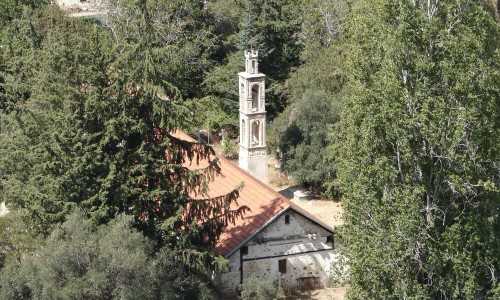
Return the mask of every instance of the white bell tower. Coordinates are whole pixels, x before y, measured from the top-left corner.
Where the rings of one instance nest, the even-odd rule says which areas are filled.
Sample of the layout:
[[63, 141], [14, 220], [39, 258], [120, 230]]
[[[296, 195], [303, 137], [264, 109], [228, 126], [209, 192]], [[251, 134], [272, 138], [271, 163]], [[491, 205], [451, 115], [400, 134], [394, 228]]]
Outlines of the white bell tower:
[[240, 135], [239, 166], [264, 183], [268, 184], [268, 161], [266, 149], [266, 121], [265, 98], [265, 75], [258, 72], [258, 51], [250, 50], [252, 51], [245, 51], [245, 72], [239, 72], [239, 113]]

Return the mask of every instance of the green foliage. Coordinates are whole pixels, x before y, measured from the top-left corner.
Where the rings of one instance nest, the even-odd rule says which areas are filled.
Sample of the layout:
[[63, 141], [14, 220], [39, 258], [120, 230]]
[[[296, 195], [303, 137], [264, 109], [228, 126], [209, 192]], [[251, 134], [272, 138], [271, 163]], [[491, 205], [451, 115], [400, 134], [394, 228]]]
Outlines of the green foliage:
[[24, 6], [28, 6], [34, 8], [39, 7], [50, 4], [50, 1], [46, 0], [4, 0], [0, 2], [0, 32], [5, 25], [19, 16], [22, 12]]
[[194, 106], [194, 110], [199, 118], [198, 126], [210, 122], [212, 128], [226, 128], [230, 127], [235, 128], [238, 126], [239, 106], [239, 96], [237, 86], [235, 83], [236, 75], [244, 69], [244, 57], [242, 53], [238, 51], [229, 55], [226, 64], [215, 67], [206, 76], [203, 84], [206, 89], [206, 93], [210, 95], [196, 102]]
[[41, 242], [40, 239], [29, 233], [29, 226], [24, 222], [19, 214], [15, 212], [9, 212], [7, 215], [0, 217], [0, 270], [7, 264], [12, 261], [20, 261], [24, 255], [31, 255]]
[[0, 274], [1, 299], [173, 299], [204, 299], [208, 295], [214, 294], [204, 284], [191, 279], [180, 262], [174, 258], [174, 254], [164, 249], [155, 257], [153, 253], [153, 243], [132, 227], [134, 218], [121, 215], [107, 225], [102, 225], [95, 229], [86, 219], [80, 211], [70, 215], [61, 226], [52, 232], [45, 245], [33, 255], [22, 259], [19, 264], [11, 263]]
[[[210, 71], [205, 78], [204, 84], [206, 97], [202, 105], [197, 106], [197, 111], [206, 107], [210, 109], [210, 115], [216, 115], [218, 120], [222, 120], [221, 125], [226, 128], [238, 126], [238, 88], [235, 84], [235, 79], [238, 73], [244, 70], [244, 60], [243, 51], [251, 49], [259, 50], [259, 70], [266, 75], [266, 109], [271, 120], [286, 106], [286, 97], [281, 88], [292, 70], [300, 63], [299, 56], [302, 46], [298, 38], [300, 29], [300, 18], [298, 13], [299, 1], [284, 1], [280, 0], [266, 1], [232, 1], [221, 0], [208, 3], [208, 11], [210, 15], [216, 22], [215, 32], [220, 34], [219, 49], [223, 50], [216, 57], [220, 64]], [[227, 26], [225, 30], [221, 28], [223, 24]], [[203, 124], [205, 119], [198, 124]], [[231, 8], [232, 12], [227, 11]]]
[[255, 1], [246, 1], [246, 13], [245, 18], [241, 25], [241, 38], [239, 46], [240, 50], [254, 49], [259, 51], [259, 71], [266, 74], [266, 104], [266, 108], [268, 115], [271, 119], [284, 109], [286, 102], [286, 98], [280, 93], [280, 87], [288, 77], [291, 71], [300, 64], [299, 57], [302, 45], [298, 39], [298, 33], [300, 32], [301, 20], [297, 9], [300, 5], [300, 1], [266, 0], [259, 0]]
[[225, 55], [235, 50], [235, 46], [234, 39], [239, 35], [239, 25], [244, 14], [242, 1], [226, 0], [218, 0], [214, 1], [210, 1], [205, 4], [209, 15], [209, 19], [214, 25], [214, 34], [221, 38], [221, 45], [222, 49], [221, 54]]
[[228, 133], [225, 131], [224, 130], [221, 144], [222, 148], [222, 152], [224, 156], [225, 157], [234, 158], [234, 157], [236, 154], [235, 147], [237, 146], [237, 142], [234, 140], [230, 139]]
[[345, 68], [343, 63], [347, 46], [342, 38], [342, 31], [347, 19], [345, 15], [349, 10], [349, 1], [305, 1], [300, 8], [302, 23], [301, 34], [304, 46], [300, 56], [302, 64], [290, 74], [290, 76], [281, 89], [288, 99], [289, 103], [286, 109], [269, 126], [268, 144], [272, 150], [279, 148], [281, 160], [281, 169], [289, 173], [299, 183], [320, 191], [326, 191], [326, 195], [333, 198], [337, 196], [337, 190], [329, 183], [335, 176], [333, 165], [334, 157], [330, 156], [325, 148], [330, 142], [328, 134], [332, 126], [338, 119], [338, 102], [345, 80]]
[[[185, 1], [181, 0], [170, 1], [160, 0], [124, 1], [110, 0], [104, 3], [109, 12], [101, 17], [101, 21], [104, 26], [110, 29], [113, 34], [113, 41], [117, 44], [115, 50], [120, 54], [118, 58], [122, 64], [116, 67], [116, 71], [126, 68], [137, 70], [136, 76], [148, 76], [169, 85], [171, 90], [175, 87], [183, 98], [199, 97], [201, 91], [199, 87], [203, 79], [203, 75], [211, 65], [210, 57], [212, 48], [215, 47], [215, 38], [209, 29], [206, 20], [207, 14], [202, 1], [194, 0]], [[178, 97], [171, 92], [165, 95]], [[146, 71], [142, 74], [138, 71]]]
[[[86, 177], [76, 178], [73, 158], [82, 156], [82, 143], [77, 141], [83, 134], [81, 127], [84, 121], [84, 108], [80, 86], [88, 74], [92, 72], [89, 67], [92, 57], [87, 54], [99, 51], [101, 46], [86, 42], [82, 37], [90, 31], [88, 27], [76, 20], [68, 19], [54, 7], [50, 6], [36, 11], [26, 10], [21, 18], [14, 21], [5, 31], [9, 33], [2, 41], [6, 62], [6, 76], [4, 100], [5, 109], [2, 113], [0, 143], [0, 167], [2, 175], [0, 187], [2, 188], [4, 200], [14, 208], [21, 206], [25, 208], [23, 215], [33, 221], [34, 229], [42, 232], [63, 217], [77, 200], [77, 193], [93, 192], [78, 189]], [[69, 198], [74, 201], [62, 201]]]
[[204, 97], [200, 99], [196, 99], [190, 104], [195, 115], [195, 126], [207, 128], [209, 123], [211, 128], [233, 130], [238, 127], [238, 111], [239, 107], [237, 86], [235, 84], [235, 79], [238, 73], [242, 71], [244, 64], [243, 54], [237, 48], [237, 41], [239, 34], [239, 24], [244, 14], [243, 6], [241, 1], [225, 0], [207, 2], [207, 9], [208, 19], [213, 25], [213, 32], [217, 37], [216, 51], [214, 52], [213, 57], [217, 64], [204, 75], [203, 88]]
[[345, 253], [346, 248], [341, 251], [340, 252], [338, 249], [334, 250], [336, 260], [332, 261], [330, 272], [330, 285], [334, 287], [341, 286], [345, 286], [343, 285], [349, 284], [350, 280], [349, 265], [349, 261]]
[[335, 172], [330, 161], [326, 160], [327, 154], [328, 137], [327, 136], [329, 125], [333, 124], [337, 118], [337, 109], [333, 100], [327, 93], [322, 90], [309, 89], [305, 91], [301, 99], [290, 105], [280, 117], [276, 119], [279, 122], [281, 118], [286, 118], [286, 126], [273, 123], [273, 129], [280, 129], [285, 128], [283, 132], [279, 133], [278, 142], [279, 156], [282, 170], [287, 172], [293, 176], [297, 183], [306, 185], [316, 189], [320, 188], [325, 180], [333, 177]]
[[306, 41], [306, 45], [317, 43], [325, 48], [329, 48], [341, 34], [348, 19], [348, 12], [354, 0], [303, 0], [300, 9], [303, 20], [302, 23], [302, 30], [301, 34]]
[[[204, 31], [194, 21], [203, 15], [201, 1], [142, 1], [138, 2], [110, 2], [112, 8], [102, 21], [106, 28], [92, 22], [67, 18], [53, 6], [36, 10], [27, 10], [22, 18], [12, 22], [5, 31], [10, 33], [2, 41], [6, 67], [0, 141], [0, 186], [5, 201], [14, 209], [20, 209], [35, 231], [46, 235], [75, 207], [81, 207], [95, 224], [107, 223], [121, 213], [134, 216], [136, 226], [160, 244], [177, 249], [187, 263], [208, 266], [216, 258], [210, 253], [223, 227], [244, 213], [245, 207], [230, 210], [230, 204], [238, 196], [238, 190], [209, 201], [199, 201], [191, 197], [204, 198], [207, 184], [219, 170], [213, 150], [202, 144], [181, 141], [170, 134], [173, 129], [188, 127], [191, 117], [183, 96], [193, 90], [197, 80], [191, 73], [202, 74], [207, 39], [196, 36]], [[212, 162], [206, 169], [192, 171], [185, 167], [185, 161], [208, 159]]]
[[345, 226], [341, 225], [335, 227], [334, 247], [333, 252], [334, 258], [331, 263], [329, 277], [330, 275], [330, 279], [329, 283], [330, 287], [334, 287], [343, 286], [350, 284], [350, 265], [348, 255], [349, 246], [346, 242], [345, 237]]
[[240, 296], [242, 300], [271, 300], [276, 298], [277, 294], [277, 288], [270, 282], [265, 280], [261, 280], [253, 276], [250, 277], [245, 279], [245, 281], [239, 287], [241, 290], [241, 294]]
[[350, 299], [478, 299], [498, 297], [497, 291], [500, 250], [499, 194], [491, 186], [498, 186], [499, 131], [500, 27], [491, 10], [484, 1], [398, 1], [378, 0], [369, 2], [359, 2], [354, 6], [346, 43], [351, 45], [347, 60], [348, 81], [345, 95], [341, 100], [340, 119], [332, 136], [338, 187], [343, 194], [351, 271]]

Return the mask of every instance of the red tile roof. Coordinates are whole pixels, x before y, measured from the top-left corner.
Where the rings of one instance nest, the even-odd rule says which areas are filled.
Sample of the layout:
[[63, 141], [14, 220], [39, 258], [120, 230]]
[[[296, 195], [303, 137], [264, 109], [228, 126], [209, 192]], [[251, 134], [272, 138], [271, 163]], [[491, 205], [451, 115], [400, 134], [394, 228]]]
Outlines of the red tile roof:
[[[239, 187], [243, 182], [243, 187], [240, 192], [239, 197], [237, 201], [239, 205], [245, 205], [251, 209], [246, 213], [242, 219], [237, 219], [235, 224], [230, 224], [224, 228], [219, 240], [216, 245], [216, 251], [227, 257], [231, 255], [253, 237], [271, 223], [275, 218], [289, 209], [293, 209], [315, 223], [328, 230], [333, 232], [332, 228], [317, 219], [295, 204], [236, 165], [223, 157], [219, 157], [221, 172], [220, 176], [216, 176], [213, 182], [209, 183], [209, 187], [208, 196], [213, 197], [224, 195]], [[194, 142], [195, 140], [188, 135], [178, 130], [173, 135], [180, 139]], [[197, 168], [207, 164], [200, 162], [200, 166], [196, 166], [194, 161], [190, 167]]]

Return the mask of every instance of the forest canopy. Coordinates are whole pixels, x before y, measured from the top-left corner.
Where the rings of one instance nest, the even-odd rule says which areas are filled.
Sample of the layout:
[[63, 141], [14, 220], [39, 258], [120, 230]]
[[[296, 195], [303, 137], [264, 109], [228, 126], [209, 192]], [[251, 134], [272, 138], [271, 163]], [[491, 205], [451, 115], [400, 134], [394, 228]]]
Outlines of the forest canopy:
[[[268, 153], [278, 158], [280, 169], [295, 181], [329, 198], [341, 199], [345, 212], [345, 236], [350, 274], [349, 299], [497, 299], [500, 295], [500, 40], [499, 1], [479, 0], [373, 0], [110, 0], [102, 1], [106, 12], [95, 17], [73, 18], [45, 0], [6, 0], [0, 2], [0, 198], [12, 211], [0, 220], [0, 295], [1, 299], [86, 298], [206, 299], [214, 296], [199, 270], [221, 270], [227, 261], [212, 250], [224, 226], [245, 214], [245, 207], [230, 209], [239, 194], [239, 186], [226, 196], [194, 202], [193, 195], [207, 196], [207, 184], [220, 170], [214, 150], [206, 144], [181, 141], [169, 133], [177, 129], [193, 132], [202, 128], [215, 134], [224, 129], [230, 139], [238, 139], [238, 96], [237, 73], [243, 70], [243, 50], [259, 50], [260, 69], [266, 76], [266, 108], [268, 115]], [[185, 164], [202, 158], [211, 162], [206, 169], [189, 170]], [[111, 264], [114, 274], [102, 268], [101, 263]], [[71, 261], [70, 256], [79, 256], [82, 261]]]

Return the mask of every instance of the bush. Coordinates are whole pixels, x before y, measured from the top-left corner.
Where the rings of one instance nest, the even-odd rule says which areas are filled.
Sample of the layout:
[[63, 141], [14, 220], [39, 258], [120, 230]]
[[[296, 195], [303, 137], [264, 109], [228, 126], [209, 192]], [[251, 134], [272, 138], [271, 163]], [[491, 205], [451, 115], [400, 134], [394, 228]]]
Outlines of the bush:
[[80, 211], [68, 216], [66, 221], [50, 235], [43, 246], [28, 256], [19, 256], [19, 260], [10, 260], [0, 273], [0, 299], [156, 299], [161, 300], [172, 299], [214, 299], [214, 294], [206, 284], [190, 274], [187, 269], [176, 257], [172, 250], [164, 248], [155, 254], [153, 242], [133, 227], [133, 218], [129, 216], [119, 216], [107, 225], [93, 226]]
[[335, 287], [339, 286], [343, 286], [350, 283], [350, 271], [349, 260], [347, 256], [347, 244], [344, 243], [344, 239], [346, 227], [341, 226], [336, 228], [335, 250], [333, 251], [335, 258], [332, 262], [330, 272], [330, 286]]
[[347, 257], [340, 251], [336, 251], [335, 255], [337, 259], [332, 262], [330, 274], [330, 285], [333, 287], [339, 286], [343, 286], [349, 283], [350, 279], [349, 266], [349, 261]]
[[238, 287], [241, 289], [241, 299], [246, 300], [271, 300], [276, 298], [277, 294], [277, 289], [271, 282], [259, 279], [253, 276], [243, 281], [245, 282]]
[[235, 149], [238, 143], [234, 140], [230, 139], [227, 133], [224, 130], [223, 134], [223, 138], [221, 142], [223, 156], [227, 158], [235, 158], [238, 152]]

